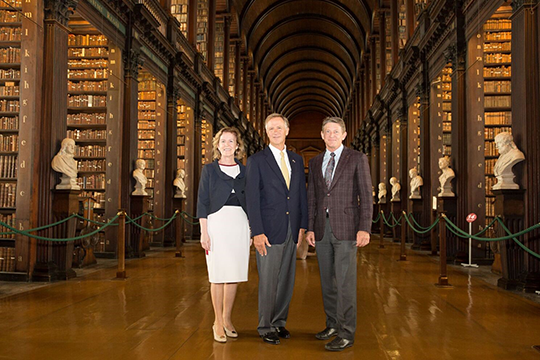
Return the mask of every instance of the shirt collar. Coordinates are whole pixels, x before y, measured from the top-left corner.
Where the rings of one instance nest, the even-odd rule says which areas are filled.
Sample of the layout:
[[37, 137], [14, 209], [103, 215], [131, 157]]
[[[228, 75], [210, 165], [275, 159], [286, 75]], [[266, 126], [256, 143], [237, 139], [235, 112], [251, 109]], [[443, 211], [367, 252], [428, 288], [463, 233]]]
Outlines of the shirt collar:
[[[271, 144], [269, 144], [269, 147], [272, 152], [275, 155], [273, 156], [279, 157], [281, 152], [280, 150], [275, 147]], [[286, 145], [284, 145], [284, 149], [283, 150], [286, 155]]]
[[[334, 151], [336, 158], [338, 158], [340, 157], [342, 152], [344, 148], [344, 146], [342, 143], [339, 148]], [[325, 157], [330, 156], [331, 151], [330, 151], [327, 149], [326, 148]]]

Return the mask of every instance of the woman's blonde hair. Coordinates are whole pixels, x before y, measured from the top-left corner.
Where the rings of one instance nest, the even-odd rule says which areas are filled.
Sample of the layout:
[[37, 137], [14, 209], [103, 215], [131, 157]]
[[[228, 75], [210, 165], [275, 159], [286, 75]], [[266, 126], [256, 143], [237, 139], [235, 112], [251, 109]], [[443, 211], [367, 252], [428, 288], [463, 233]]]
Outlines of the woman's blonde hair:
[[218, 148], [221, 136], [225, 133], [231, 133], [235, 135], [238, 147], [235, 151], [235, 157], [239, 159], [243, 158], [245, 150], [244, 143], [240, 132], [237, 128], [233, 127], [225, 127], [218, 131], [214, 137], [212, 142], [213, 148], [213, 159], [221, 159], [221, 154]]

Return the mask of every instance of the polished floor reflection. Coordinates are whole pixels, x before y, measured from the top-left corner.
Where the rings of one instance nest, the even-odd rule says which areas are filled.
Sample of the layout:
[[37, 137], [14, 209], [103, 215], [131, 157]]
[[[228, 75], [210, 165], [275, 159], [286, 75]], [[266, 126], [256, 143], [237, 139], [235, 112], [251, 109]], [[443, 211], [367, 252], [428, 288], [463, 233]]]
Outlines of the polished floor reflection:
[[128, 279], [124, 281], [113, 280], [115, 268], [104, 269], [85, 276], [0, 299], [0, 359], [280, 359], [367, 359], [490, 359], [540, 359], [540, 353], [531, 347], [540, 344], [540, 304], [499, 289], [461, 271], [450, 270], [448, 275], [454, 288], [444, 289], [434, 287], [438, 274], [438, 262], [426, 255], [410, 254], [407, 262], [398, 262], [399, 247], [390, 243], [381, 251], [375, 242], [358, 253], [358, 327], [354, 347], [338, 355], [324, 351], [324, 341], [315, 340], [314, 334], [325, 327], [316, 258], [298, 260], [295, 289], [287, 326], [293, 336], [278, 346], [264, 344], [257, 335], [257, 277], [254, 258], [250, 264], [250, 281], [240, 286], [233, 318], [240, 337], [225, 344], [213, 342], [211, 329], [213, 318], [203, 253], [195, 244], [186, 246], [186, 258], [174, 258], [174, 251], [159, 252], [142, 259], [129, 261], [127, 267]]

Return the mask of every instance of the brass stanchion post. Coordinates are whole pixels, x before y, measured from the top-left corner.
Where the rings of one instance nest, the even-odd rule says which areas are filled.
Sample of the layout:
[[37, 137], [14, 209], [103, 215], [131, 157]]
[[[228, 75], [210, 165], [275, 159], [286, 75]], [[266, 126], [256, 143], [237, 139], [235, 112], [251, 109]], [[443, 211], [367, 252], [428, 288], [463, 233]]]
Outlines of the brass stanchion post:
[[385, 248], [384, 241], [384, 223], [383, 216], [383, 212], [381, 209], [380, 214], [380, 242], [379, 247], [380, 249], [384, 249]]
[[176, 252], [175, 256], [178, 257], [184, 257], [183, 253], [183, 249], [182, 228], [182, 218], [180, 210], [177, 209], [176, 212], [177, 216], [175, 220], [175, 226], [176, 248]]
[[125, 236], [126, 232], [126, 228], [125, 224], [126, 216], [125, 210], [121, 209], [118, 214], [119, 215], [118, 220], [119, 221], [118, 228], [118, 242], [117, 246], [118, 266], [118, 270], [116, 276], [116, 278], [122, 279], [126, 279], [125, 262], [125, 242], [126, 238]]
[[441, 215], [441, 219], [439, 223], [439, 244], [440, 266], [440, 275], [438, 281], [435, 285], [439, 287], [452, 287], [448, 282], [447, 269], [446, 244], [446, 216], [444, 213]]
[[403, 210], [402, 214], [401, 233], [401, 244], [400, 261], [406, 261], [407, 259], [405, 243], [406, 243], [406, 230], [407, 232], [406, 225], [406, 221], [405, 216], [407, 216], [405, 212]]

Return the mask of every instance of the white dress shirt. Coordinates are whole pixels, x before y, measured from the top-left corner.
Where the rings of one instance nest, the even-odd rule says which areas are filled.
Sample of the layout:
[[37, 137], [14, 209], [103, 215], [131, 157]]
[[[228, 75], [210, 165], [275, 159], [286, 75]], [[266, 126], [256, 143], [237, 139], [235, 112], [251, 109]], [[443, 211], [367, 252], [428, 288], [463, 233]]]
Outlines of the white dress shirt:
[[[272, 145], [270, 143], [269, 147], [273, 154], [279, 168], [281, 169], [281, 151]], [[292, 170], [291, 166], [286, 149], [285, 145], [283, 150], [285, 162], [289, 173], [289, 182], [292, 175]]]
[[[334, 151], [335, 157], [334, 156], [335, 161], [334, 168], [332, 174], [332, 179], [333, 179], [339, 160], [344, 148], [343, 143], [339, 148]], [[330, 153], [331, 153], [327, 148], [323, 157], [322, 170], [323, 179], [324, 178], [326, 169], [331, 158]]]

